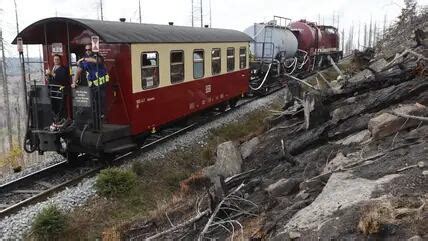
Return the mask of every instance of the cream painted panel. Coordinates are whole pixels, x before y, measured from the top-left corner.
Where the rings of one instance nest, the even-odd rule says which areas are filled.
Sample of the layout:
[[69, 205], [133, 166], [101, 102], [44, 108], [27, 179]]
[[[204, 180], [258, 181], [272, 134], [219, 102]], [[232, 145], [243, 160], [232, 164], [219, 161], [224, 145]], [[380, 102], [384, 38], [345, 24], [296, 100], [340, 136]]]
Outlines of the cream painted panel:
[[144, 91], [141, 85], [141, 65], [140, 60], [142, 52], [149, 52], [156, 51], [159, 55], [159, 75], [160, 79], [159, 88], [171, 85], [170, 78], [170, 53], [174, 50], [184, 50], [185, 72], [185, 78], [184, 82], [193, 81], [193, 50], [198, 49], [204, 49], [204, 78], [212, 76], [211, 61], [211, 50], [214, 48], [221, 48], [221, 74], [227, 73], [227, 61], [226, 59], [228, 47], [235, 47], [235, 71], [239, 71], [239, 47], [247, 47], [247, 67], [249, 66], [248, 47], [249, 46], [247, 42], [240, 42], [238, 43], [182, 43], [172, 44], [168, 43], [152, 44], [131, 44], [132, 83], [133, 93]]

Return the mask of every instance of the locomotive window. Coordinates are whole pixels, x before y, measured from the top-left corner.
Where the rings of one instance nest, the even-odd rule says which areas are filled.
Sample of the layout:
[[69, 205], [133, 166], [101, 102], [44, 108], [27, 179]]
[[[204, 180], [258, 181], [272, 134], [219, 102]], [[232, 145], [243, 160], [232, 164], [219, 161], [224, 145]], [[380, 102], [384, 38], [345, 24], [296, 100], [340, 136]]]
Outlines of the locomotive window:
[[239, 61], [240, 59], [239, 63], [240, 61], [240, 69], [246, 68], [246, 61], [247, 63], [246, 58], [247, 58], [246, 47], [241, 47], [240, 50], [240, 56]]
[[182, 82], [184, 79], [184, 52], [182, 51], [172, 51], [170, 57], [170, 69], [171, 83], [175, 83]]
[[213, 48], [211, 54], [212, 52], [212, 74], [215, 75], [221, 73], [221, 52], [219, 48]]
[[235, 48], [231, 47], [233, 48], [228, 48], [227, 51], [227, 70], [228, 72], [233, 71], [234, 71], [235, 67]]
[[202, 78], [204, 75], [204, 51], [202, 50], [194, 50], [193, 55], [193, 75], [195, 79]]
[[141, 78], [142, 88], [145, 89], [155, 88], [155, 87], [159, 86], [159, 68], [158, 53], [156, 52], [145, 52], [141, 54]]

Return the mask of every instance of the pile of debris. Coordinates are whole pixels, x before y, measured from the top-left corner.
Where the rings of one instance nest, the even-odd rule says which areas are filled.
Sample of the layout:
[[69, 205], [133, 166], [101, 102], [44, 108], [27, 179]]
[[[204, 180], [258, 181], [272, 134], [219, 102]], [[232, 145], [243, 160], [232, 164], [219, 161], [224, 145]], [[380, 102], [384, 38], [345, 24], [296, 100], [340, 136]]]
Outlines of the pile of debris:
[[192, 198], [183, 198], [152, 218], [133, 223], [125, 227], [122, 236], [126, 239], [187, 239], [192, 240], [237, 238], [260, 240], [264, 239], [287, 240], [312, 240], [386, 238], [397, 240], [419, 240], [428, 239], [428, 146], [428, 74], [426, 66], [428, 58], [427, 46], [419, 45], [399, 52], [390, 59], [380, 57], [370, 60], [367, 68], [349, 78], [343, 76], [331, 82], [320, 75], [320, 79], [325, 82], [327, 87], [313, 86], [300, 98], [289, 98], [284, 111], [268, 120], [270, 129], [261, 135], [243, 143], [226, 142], [218, 146], [216, 163], [181, 183], [182, 187]]

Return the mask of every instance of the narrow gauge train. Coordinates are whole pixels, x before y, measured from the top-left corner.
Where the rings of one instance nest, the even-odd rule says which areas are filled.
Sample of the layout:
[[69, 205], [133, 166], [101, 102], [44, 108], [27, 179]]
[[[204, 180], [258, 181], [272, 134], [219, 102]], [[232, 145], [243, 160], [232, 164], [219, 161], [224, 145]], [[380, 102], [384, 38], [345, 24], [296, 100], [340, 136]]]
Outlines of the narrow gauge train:
[[89, 87], [79, 86], [74, 89], [72, 104], [67, 118], [73, 120], [72, 124], [58, 130], [48, 129], [52, 123], [51, 98], [57, 97], [58, 91], [52, 86], [34, 83], [31, 88], [29, 102], [29, 117], [25, 148], [29, 152], [37, 151], [41, 153], [48, 151], [55, 151], [73, 160], [80, 152], [96, 156], [108, 155], [136, 148], [135, 138], [153, 132], [164, 125], [188, 116], [193, 113], [215, 106], [228, 104], [234, 106], [238, 98], [248, 92], [250, 75], [248, 49], [251, 38], [244, 33], [232, 30], [161, 25], [65, 18], [54, 17], [38, 21], [24, 29], [12, 43], [16, 44], [19, 37], [26, 44], [43, 44], [45, 69], [52, 66], [53, 54], [61, 54], [64, 65], [76, 68], [76, 60], [83, 56], [85, 44], [90, 44], [92, 36], [99, 36], [100, 52], [104, 59], [111, 80], [107, 83], [106, 112], [102, 122], [100, 112], [94, 113], [94, 107], [90, 95]]
[[80, 86], [73, 90], [73, 98], [68, 100], [72, 103], [68, 106], [67, 119], [72, 120], [71, 125], [53, 130], [49, 128], [53, 118], [51, 104], [52, 98], [67, 98], [59, 93], [55, 86], [34, 83], [30, 90], [28, 128], [24, 145], [27, 152], [37, 152], [55, 151], [73, 160], [79, 153], [87, 153], [96, 156], [108, 155], [136, 148], [138, 137], [144, 137], [166, 125], [200, 111], [215, 107], [234, 106], [238, 99], [249, 92], [259, 92], [264, 93], [273, 86], [284, 84], [280, 81], [285, 75], [307, 73], [324, 64], [327, 55], [337, 60], [340, 56], [337, 28], [327, 26], [321, 26], [302, 20], [287, 25], [289, 19], [276, 16], [269, 23], [255, 24], [242, 32], [231, 30], [160, 25], [64, 18], [50, 18], [38, 21], [24, 29], [15, 39], [13, 43], [20, 39], [26, 44], [43, 44], [43, 57], [45, 68], [51, 67], [54, 53], [62, 56], [63, 65], [70, 67], [70, 75], [77, 67], [76, 60], [83, 55], [85, 45], [90, 44], [93, 37], [98, 35], [100, 42], [100, 54], [105, 60], [110, 79], [107, 85], [106, 112], [103, 118], [92, 102], [90, 87]]

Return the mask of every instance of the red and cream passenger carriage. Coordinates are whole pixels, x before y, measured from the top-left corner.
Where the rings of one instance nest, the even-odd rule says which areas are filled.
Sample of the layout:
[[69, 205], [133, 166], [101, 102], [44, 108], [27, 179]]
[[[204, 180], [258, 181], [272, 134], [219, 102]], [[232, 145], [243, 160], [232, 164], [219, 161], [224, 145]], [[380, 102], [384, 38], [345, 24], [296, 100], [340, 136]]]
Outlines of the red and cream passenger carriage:
[[43, 44], [44, 61], [45, 69], [52, 65], [53, 54], [61, 54], [63, 64], [70, 67], [70, 76], [76, 71], [76, 60], [83, 56], [85, 44], [91, 44], [91, 37], [99, 35], [100, 45], [100, 53], [104, 58], [110, 78], [107, 86], [106, 115], [101, 126], [94, 125], [101, 117], [92, 113], [88, 87], [80, 86], [75, 89], [68, 114], [68, 118], [73, 120], [72, 124], [63, 129], [51, 131], [48, 127], [52, 122], [50, 99], [51, 95], [49, 86], [41, 84], [32, 86], [29, 99], [30, 117], [26, 140], [27, 151], [55, 151], [73, 158], [79, 153], [87, 153], [98, 156], [103, 154], [116, 153], [136, 147], [135, 138], [154, 131], [163, 126], [202, 110], [218, 105], [234, 104], [237, 99], [248, 91], [250, 72], [249, 68], [248, 49], [251, 38], [241, 32], [232, 30], [132, 23], [64, 18], [49, 18], [38, 21], [24, 29], [16, 38], [22, 38], [24, 44]]

